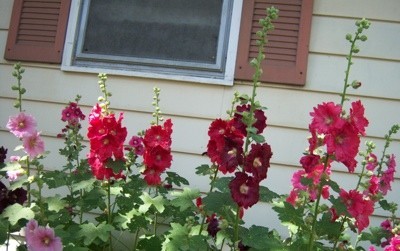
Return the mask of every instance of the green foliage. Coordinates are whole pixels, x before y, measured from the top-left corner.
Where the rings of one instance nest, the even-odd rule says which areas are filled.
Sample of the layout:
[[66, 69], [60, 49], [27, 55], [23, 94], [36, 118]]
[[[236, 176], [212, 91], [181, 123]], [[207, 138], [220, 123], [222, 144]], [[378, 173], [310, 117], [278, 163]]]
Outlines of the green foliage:
[[8, 220], [11, 225], [15, 225], [17, 224], [19, 220], [23, 219], [28, 220], [33, 219], [35, 215], [34, 211], [31, 209], [23, 206], [17, 203], [7, 207], [3, 212], [2, 215], [4, 218], [8, 218]]
[[171, 204], [174, 206], [179, 207], [180, 211], [184, 211], [185, 210], [190, 209], [194, 210], [195, 208], [193, 201], [194, 200], [200, 196], [200, 191], [197, 189], [193, 189], [185, 187], [184, 189], [183, 187], [183, 191], [175, 191], [171, 192], [171, 196], [175, 197], [176, 198], [172, 199]]
[[242, 243], [246, 246], [251, 247], [251, 250], [257, 251], [280, 250], [284, 250], [284, 246], [282, 242], [281, 243], [281, 238], [278, 236], [276, 232], [271, 231], [266, 227], [252, 225], [246, 232], [243, 236], [242, 239]]
[[102, 223], [97, 226], [96, 227], [93, 223], [81, 224], [80, 229], [77, 234], [78, 237], [82, 237], [84, 241], [84, 246], [88, 246], [94, 242], [97, 238], [104, 242], [108, 240], [110, 232], [114, 229], [113, 228], [112, 226], [104, 222], [102, 222]]

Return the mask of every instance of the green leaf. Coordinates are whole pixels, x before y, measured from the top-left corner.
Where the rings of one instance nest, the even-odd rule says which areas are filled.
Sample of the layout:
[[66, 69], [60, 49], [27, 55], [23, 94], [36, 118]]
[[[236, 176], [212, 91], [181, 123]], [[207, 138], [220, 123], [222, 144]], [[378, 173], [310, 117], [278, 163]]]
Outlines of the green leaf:
[[15, 225], [20, 219], [24, 219], [28, 220], [33, 219], [35, 215], [33, 211], [30, 208], [24, 207], [21, 205], [17, 203], [7, 207], [3, 212], [3, 217], [7, 218], [11, 225]]
[[262, 143], [265, 142], [265, 137], [263, 135], [257, 134], [252, 134], [254, 133], [250, 134], [251, 138], [256, 142], [258, 143]]
[[188, 185], [190, 185], [189, 184], [188, 180], [187, 180], [181, 176], [174, 172], [166, 172], [167, 176], [165, 180], [166, 180], [168, 184], [174, 184], [180, 187], [182, 185], [180, 184]]
[[340, 187], [335, 181], [331, 180], [323, 180], [322, 183], [322, 185], [329, 185], [332, 189], [334, 191], [338, 193], [340, 193], [341, 190]]
[[96, 179], [92, 178], [91, 178], [87, 180], [83, 180], [79, 182], [72, 184], [72, 186], [73, 190], [77, 191], [78, 190], [87, 190], [92, 188], [94, 183], [96, 182]]
[[195, 173], [199, 175], [203, 175], [204, 176], [212, 174], [213, 172], [212, 168], [208, 165], [205, 164], [200, 166], [196, 168], [195, 167], [196, 171]]
[[262, 202], [266, 202], [268, 203], [272, 202], [274, 198], [279, 198], [280, 196], [280, 195], [272, 191], [266, 187], [264, 186], [260, 186], [259, 194], [260, 198], [259, 200]]
[[125, 214], [119, 214], [115, 220], [113, 221], [119, 223], [123, 229], [129, 229], [128, 224], [131, 223], [132, 219], [136, 216], [140, 216], [141, 214], [137, 209], [133, 208], [133, 209]]
[[260, 226], [256, 226], [254, 225], [249, 228], [249, 230], [247, 234], [243, 235], [242, 240], [243, 244], [253, 248], [250, 250], [258, 250], [262, 251], [271, 250], [282, 250], [283, 248], [282, 242], [271, 233], [268, 228]]
[[159, 213], [162, 213], [164, 210], [165, 209], [164, 204], [164, 198], [160, 195], [154, 198], [150, 197], [150, 196], [148, 193], [144, 192], [140, 197], [140, 198], [144, 203], [139, 208], [139, 212], [144, 213], [146, 213], [152, 205], [154, 206]]
[[288, 222], [298, 226], [304, 226], [303, 215], [303, 210], [294, 208], [291, 204], [285, 201], [286, 202], [283, 202], [281, 206], [274, 206], [272, 209], [278, 213], [278, 216], [282, 223], [283, 222]]
[[0, 243], [5, 243], [6, 239], [7, 241], [8, 231], [8, 224], [7, 220], [6, 220], [2, 218], [0, 218]]
[[9, 162], [5, 163], [5, 166], [0, 170], [3, 171], [13, 171], [18, 170], [22, 168], [20, 163], [16, 161], [12, 161], [14, 162]]
[[154, 235], [152, 236], [145, 237], [138, 242], [138, 246], [139, 250], [151, 251], [156, 250], [161, 250], [162, 246], [162, 245], [161, 241], [159, 237]]
[[45, 199], [48, 205], [48, 209], [52, 211], [58, 212], [62, 209], [66, 207], [67, 204], [66, 203], [61, 197], [61, 196], [57, 194], [53, 197], [49, 197]]
[[341, 222], [332, 222], [330, 213], [324, 213], [321, 218], [317, 221], [316, 226], [316, 231], [318, 236], [322, 236], [327, 235], [329, 239], [339, 238], [341, 231]]
[[223, 193], [215, 191], [210, 193], [205, 197], [202, 200], [206, 211], [214, 212], [220, 214], [224, 214], [224, 208], [228, 207], [231, 208], [236, 208], [236, 204], [232, 199], [230, 193]]
[[201, 251], [209, 249], [206, 241], [206, 236], [200, 235], [193, 235], [195, 236], [190, 236], [188, 240], [189, 244], [189, 250], [194, 251]]
[[234, 178], [232, 177], [222, 177], [217, 179], [216, 179], [214, 183], [214, 187], [221, 191], [222, 192], [230, 192], [229, 185], [230, 181]]
[[194, 200], [200, 196], [200, 191], [197, 189], [192, 190], [191, 188], [185, 187], [184, 186], [183, 191], [175, 191], [171, 192], [171, 195], [175, 197], [171, 202], [171, 204], [175, 206], [180, 208], [180, 211], [183, 211], [189, 208], [193, 208], [194, 206], [193, 200]]
[[115, 160], [111, 159], [109, 159], [106, 161], [106, 165], [108, 168], [112, 168], [114, 173], [119, 173], [121, 171], [125, 170], [125, 161], [120, 159]]
[[65, 172], [57, 171], [53, 171], [51, 172], [47, 172], [43, 174], [43, 178], [44, 182], [48, 185], [49, 188], [55, 188], [59, 187], [64, 186], [67, 184], [68, 174]]
[[104, 222], [102, 223], [96, 227], [93, 223], [89, 223], [80, 225], [81, 229], [77, 232], [78, 236], [83, 237], [85, 247], [91, 244], [97, 238], [105, 242], [108, 240], [110, 232], [113, 230], [113, 227]]
[[360, 238], [361, 241], [370, 241], [372, 245], [373, 244], [379, 246], [381, 245], [381, 240], [384, 238], [388, 238], [389, 233], [384, 230], [383, 228], [379, 227], [369, 227], [370, 233], [365, 231], [362, 232]]
[[171, 227], [169, 235], [167, 236], [162, 249], [167, 251], [172, 250], [188, 250], [189, 248], [189, 244], [187, 240], [189, 235], [189, 229], [187, 226], [179, 224], [180, 223], [171, 223]]

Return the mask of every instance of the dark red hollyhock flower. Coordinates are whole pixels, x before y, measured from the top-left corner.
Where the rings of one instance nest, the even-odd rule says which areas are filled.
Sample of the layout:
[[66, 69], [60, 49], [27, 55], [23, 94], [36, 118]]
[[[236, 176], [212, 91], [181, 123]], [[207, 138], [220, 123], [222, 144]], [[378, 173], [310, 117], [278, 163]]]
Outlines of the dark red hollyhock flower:
[[249, 173], [252, 173], [255, 178], [259, 181], [260, 181], [266, 178], [268, 169], [270, 166], [270, 160], [272, 156], [271, 147], [267, 143], [261, 144], [258, 143], [256, 144], [251, 145], [251, 149], [248, 156], [246, 157], [244, 167], [245, 167], [245, 171]]
[[243, 140], [240, 138], [232, 139], [227, 137], [226, 139], [225, 137], [225, 144], [223, 148], [222, 149], [218, 149], [219, 153], [219, 162], [216, 162], [219, 164], [218, 168], [222, 173], [226, 174], [227, 172], [231, 173], [235, 171], [238, 166], [243, 164], [243, 148], [242, 150]]
[[233, 200], [241, 207], [245, 209], [257, 203], [259, 199], [259, 184], [257, 180], [243, 172], [236, 172], [234, 177], [229, 184], [229, 186]]
[[[239, 130], [245, 135], [247, 135], [246, 129], [246, 125], [242, 122], [242, 117], [243, 117], [241, 113], [250, 111], [250, 106], [248, 103], [247, 105], [243, 105], [239, 106], [236, 107], [236, 111], [237, 111], [234, 116], [234, 121], [235, 127]], [[261, 134], [266, 127], [266, 121], [267, 119], [265, 115], [263, 110], [257, 108], [254, 112], [254, 116], [256, 120], [254, 124], [253, 125], [257, 130], [257, 134]]]
[[208, 217], [207, 218], [206, 222], [208, 223], [207, 230], [207, 231], [211, 236], [215, 238], [217, 233], [221, 230], [220, 226], [219, 225], [219, 218], [218, 220], [215, 213]]
[[92, 173], [95, 177], [96, 179], [101, 180], [107, 179], [108, 180], [112, 178], [117, 179], [125, 178], [121, 171], [118, 173], [114, 173], [112, 168], [107, 167], [106, 165], [106, 161], [101, 160], [98, 156], [98, 155], [93, 152], [90, 152], [88, 156], [88, 162], [91, 168]]
[[0, 214], [10, 205], [17, 203], [22, 205], [27, 199], [27, 191], [22, 188], [18, 188], [14, 190], [10, 191], [8, 190], [4, 184], [0, 181]]
[[145, 150], [143, 157], [143, 161], [147, 169], [148, 168], [153, 169], [159, 171], [157, 172], [162, 172], [164, 171], [171, 166], [172, 158], [171, 151], [168, 149], [163, 148], [160, 144], [156, 146]]
[[303, 156], [300, 160], [300, 162], [306, 173], [311, 173], [318, 164], [320, 164], [320, 159], [321, 159], [319, 155], [318, 155], [311, 154]]
[[4, 163], [4, 161], [5, 161], [8, 149], [7, 149], [2, 146], [0, 148], [0, 163]]

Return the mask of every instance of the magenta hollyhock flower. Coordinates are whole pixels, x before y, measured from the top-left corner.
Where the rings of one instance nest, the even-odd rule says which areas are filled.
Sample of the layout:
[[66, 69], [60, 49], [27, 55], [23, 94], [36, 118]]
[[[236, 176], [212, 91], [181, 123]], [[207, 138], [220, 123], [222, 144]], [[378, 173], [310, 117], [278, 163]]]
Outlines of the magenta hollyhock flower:
[[229, 186], [233, 200], [241, 207], [245, 209], [252, 206], [258, 202], [259, 198], [259, 184], [257, 180], [243, 172], [236, 172], [235, 177], [230, 181]]
[[378, 167], [378, 163], [377, 156], [375, 154], [371, 153], [368, 158], [367, 161], [368, 161], [366, 165], [366, 169], [370, 171], [373, 171], [376, 167], [377, 165]]
[[45, 149], [44, 142], [40, 136], [40, 133], [35, 131], [36, 132], [34, 132], [30, 134], [25, 134], [22, 139], [24, 149], [27, 154], [32, 158], [34, 158], [43, 153], [44, 153]]
[[327, 152], [332, 155], [334, 155], [337, 161], [341, 162], [347, 166], [349, 172], [353, 173], [357, 163], [355, 159], [358, 153], [359, 143], [360, 145], [360, 139], [357, 131], [352, 124], [347, 122], [343, 124], [341, 128], [334, 130], [332, 130], [330, 134], [326, 135]]
[[46, 227], [38, 226], [33, 232], [29, 239], [27, 239], [27, 242], [28, 250], [33, 251], [59, 251], [63, 250], [63, 246], [60, 238], [56, 236], [53, 229], [48, 227]]
[[10, 116], [6, 127], [10, 130], [10, 132], [14, 134], [16, 137], [20, 138], [24, 136], [26, 134], [33, 134], [36, 130], [36, 125], [37, 125], [36, 121], [32, 115], [26, 114], [22, 112], [14, 116]]
[[384, 250], [385, 251], [396, 251], [400, 250], [400, 236], [398, 235], [394, 236], [390, 241], [390, 242], [389, 246], [386, 246]]
[[251, 149], [248, 156], [246, 157], [244, 165], [245, 169], [246, 172], [251, 173], [252, 173], [255, 178], [259, 181], [260, 181], [266, 178], [268, 169], [270, 166], [270, 160], [272, 156], [271, 147], [267, 143], [261, 144], [258, 143], [256, 144], [251, 145]]
[[394, 173], [396, 172], [395, 168], [396, 166], [395, 155], [392, 154], [389, 158], [387, 165], [388, 169], [383, 172], [379, 183], [380, 187], [379, 188], [383, 195], [386, 195], [388, 191], [391, 191], [391, 184], [394, 180]]
[[310, 154], [303, 156], [300, 160], [300, 162], [306, 173], [308, 173], [312, 172], [316, 165], [317, 166], [319, 164], [321, 159], [319, 155]]
[[379, 183], [380, 179], [377, 176], [373, 175], [372, 175], [369, 181], [369, 185], [368, 190], [371, 195], [376, 195], [379, 191]]
[[361, 135], [365, 136], [365, 128], [368, 126], [369, 122], [364, 116], [364, 112], [365, 110], [360, 100], [354, 102], [352, 102], [350, 110], [350, 120], [352, 124], [356, 127], [358, 131]]
[[309, 113], [313, 117], [310, 126], [311, 129], [317, 131], [315, 132], [327, 134], [336, 129], [341, 128], [344, 123], [344, 119], [341, 117], [342, 107], [339, 105], [332, 102], [324, 103], [320, 104], [316, 107], [314, 107], [314, 111]]
[[387, 219], [380, 224], [381, 228], [385, 230], [390, 231], [392, 230], [392, 228], [390, 220]]
[[84, 120], [85, 119], [85, 115], [82, 112], [80, 108], [77, 103], [73, 102], [72, 101], [69, 105], [62, 110], [62, 116], [61, 120], [65, 122], [68, 122], [69, 125], [75, 126], [79, 124], [80, 120]]

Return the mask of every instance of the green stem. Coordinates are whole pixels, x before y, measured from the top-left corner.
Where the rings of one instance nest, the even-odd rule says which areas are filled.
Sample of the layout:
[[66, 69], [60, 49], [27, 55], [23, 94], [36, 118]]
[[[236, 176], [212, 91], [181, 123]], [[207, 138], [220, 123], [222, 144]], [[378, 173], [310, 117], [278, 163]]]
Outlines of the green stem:
[[[313, 250], [313, 246], [315, 239], [315, 231], [318, 213], [319, 209], [319, 205], [321, 200], [323, 186], [321, 184], [321, 179], [318, 186], [318, 191], [317, 198], [314, 211], [312, 226], [310, 234], [309, 244], [308, 247], [309, 247], [308, 250], [311, 251]], [[324, 163], [324, 167], [323, 174], [324, 174], [327, 168], [329, 160], [329, 155], [327, 155]], [[323, 176], [322, 174], [321, 178]]]
[[139, 227], [136, 231], [134, 242], [133, 248], [132, 251], [135, 251], [137, 246], [138, 240], [137, 242], [139, 235], [139, 229], [140, 231]]
[[[211, 180], [209, 192], [207, 193], [211, 193], [214, 187], [214, 184], [217, 177], [218, 172], [218, 168], [216, 166], [215, 169], [212, 180]], [[200, 236], [203, 230], [206, 218], [205, 215], [202, 219], [202, 221], [200, 227], [199, 234]]]
[[[109, 180], [107, 183], [107, 198], [108, 196], [107, 205], [107, 215], [108, 213], [107, 223], [110, 225], [112, 225], [112, 220], [111, 203], [111, 185]], [[109, 238], [109, 250], [111, 251], [112, 249], [112, 235], [110, 231]]]
[[346, 216], [342, 219], [341, 224], [341, 225], [340, 229], [339, 234], [335, 240], [332, 250], [335, 251], [338, 243], [339, 241], [340, 235], [342, 232], [342, 230], [344, 226], [345, 221], [347, 220], [347, 216]]
[[30, 176], [30, 163], [29, 158], [28, 156], [26, 160], [27, 170], [27, 175], [28, 179], [27, 188], [27, 194], [28, 198], [27, 199], [28, 203], [28, 207], [32, 206], [31, 205], [31, 194], [30, 189], [31, 191], [31, 185], [29, 180]]
[[236, 245], [238, 240], [239, 234], [239, 222], [240, 206], [237, 206], [236, 216], [235, 220], [234, 231], [234, 241], [235, 251], [236, 249]]

